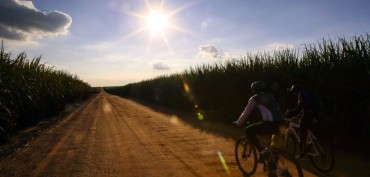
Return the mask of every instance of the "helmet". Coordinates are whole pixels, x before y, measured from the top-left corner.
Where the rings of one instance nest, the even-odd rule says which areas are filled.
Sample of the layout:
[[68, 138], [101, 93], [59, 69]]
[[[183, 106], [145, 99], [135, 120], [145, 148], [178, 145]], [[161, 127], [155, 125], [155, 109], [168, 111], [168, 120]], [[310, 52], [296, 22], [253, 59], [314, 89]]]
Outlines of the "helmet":
[[251, 90], [258, 91], [260, 91], [266, 88], [266, 84], [262, 81], [256, 81], [252, 83], [251, 86]]
[[298, 84], [293, 84], [290, 88], [286, 89], [288, 90], [286, 91], [293, 92], [297, 91], [301, 89], [301, 86]]

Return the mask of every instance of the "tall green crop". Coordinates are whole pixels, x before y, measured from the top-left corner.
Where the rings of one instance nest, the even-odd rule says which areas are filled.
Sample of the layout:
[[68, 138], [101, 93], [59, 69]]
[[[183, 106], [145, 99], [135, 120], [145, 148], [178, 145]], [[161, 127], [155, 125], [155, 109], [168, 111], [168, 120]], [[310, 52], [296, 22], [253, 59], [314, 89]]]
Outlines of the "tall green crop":
[[67, 103], [77, 99], [87, 98], [91, 93], [91, 87], [82, 81], [76, 76], [63, 71], [55, 70], [51, 67], [41, 63], [41, 57], [37, 57], [31, 60], [28, 60], [26, 54], [24, 52], [19, 54], [13, 59], [11, 53], [5, 52], [2, 45], [0, 53], [0, 141], [4, 140], [5, 133], [9, 133], [17, 130], [23, 127], [34, 125], [43, 119], [53, 116], [62, 110]]
[[[314, 90], [322, 95], [326, 108], [326, 112], [322, 122], [328, 125], [328, 128], [337, 133], [345, 132], [344, 136], [360, 136], [370, 138], [370, 100], [370, 74], [370, 34], [350, 38], [326, 39], [313, 44], [306, 44], [302, 51], [294, 50], [277, 51], [270, 53], [247, 54], [239, 59], [230, 59], [222, 63], [206, 64], [190, 68], [180, 74], [166, 76], [121, 87], [113, 88], [114, 92], [128, 97], [144, 100], [150, 99], [152, 103], [163, 104], [152, 99], [159, 94], [163, 99], [177, 95], [177, 99], [171, 99], [172, 103], [166, 103], [166, 105], [175, 105], [183, 102], [194, 111], [204, 113], [204, 119], [229, 123], [236, 119], [242, 111], [252, 93], [249, 88], [252, 81], [262, 80], [267, 83], [269, 91], [273, 93], [281, 104], [282, 109], [286, 109], [295, 105], [295, 98], [286, 92], [286, 88], [295, 83], [299, 83], [306, 88]], [[164, 85], [172, 90], [161, 91]], [[189, 86], [187, 90], [181, 85], [185, 83]]]

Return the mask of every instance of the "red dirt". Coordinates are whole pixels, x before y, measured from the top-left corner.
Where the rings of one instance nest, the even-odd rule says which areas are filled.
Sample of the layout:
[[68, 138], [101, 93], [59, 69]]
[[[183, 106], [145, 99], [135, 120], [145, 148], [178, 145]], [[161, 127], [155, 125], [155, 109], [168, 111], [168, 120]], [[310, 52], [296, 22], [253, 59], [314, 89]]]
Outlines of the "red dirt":
[[[221, 177], [229, 176], [238, 177], [242, 176], [236, 165], [234, 155], [234, 145], [235, 141], [231, 138], [227, 138], [204, 131], [187, 124], [177, 117], [161, 113], [132, 101], [128, 100], [102, 92], [88, 103], [80, 112], [71, 115], [58, 122], [36, 138], [29, 141], [27, 146], [22, 147], [9, 156], [0, 159], [0, 176], [45, 176], [49, 177], [56, 176], [98, 176], [157, 177], [177, 176], [186, 177], [190, 176], [201, 177]], [[337, 176], [351, 176], [351, 174], [346, 174], [339, 171], [328, 173]], [[266, 176], [260, 167], [254, 176]], [[319, 172], [315, 175], [305, 170], [305, 176], [322, 176]], [[226, 167], [221, 163], [219, 153], [221, 153], [226, 162]]]

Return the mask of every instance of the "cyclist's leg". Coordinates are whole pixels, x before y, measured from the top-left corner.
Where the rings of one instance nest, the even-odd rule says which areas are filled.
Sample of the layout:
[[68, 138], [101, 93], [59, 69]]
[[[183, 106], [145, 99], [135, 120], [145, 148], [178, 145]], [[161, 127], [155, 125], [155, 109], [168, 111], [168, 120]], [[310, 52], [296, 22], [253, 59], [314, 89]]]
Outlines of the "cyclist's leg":
[[264, 149], [261, 145], [256, 136], [257, 135], [266, 135], [275, 133], [277, 130], [278, 125], [276, 122], [262, 121], [253, 124], [247, 127], [246, 128], [246, 134], [249, 141], [255, 146], [258, 151], [260, 151]]
[[256, 136], [257, 135], [258, 135], [262, 128], [263, 130], [264, 126], [264, 125], [262, 121], [251, 124], [245, 128], [247, 138], [253, 146], [255, 146], [258, 152], [262, 150], [263, 150], [263, 148], [260, 144]]
[[301, 142], [300, 143], [300, 154], [298, 156], [302, 157], [306, 152], [306, 144], [308, 132], [308, 129], [311, 127], [313, 119], [313, 116], [307, 113], [303, 113], [301, 118], [300, 121], [300, 125], [299, 130]]

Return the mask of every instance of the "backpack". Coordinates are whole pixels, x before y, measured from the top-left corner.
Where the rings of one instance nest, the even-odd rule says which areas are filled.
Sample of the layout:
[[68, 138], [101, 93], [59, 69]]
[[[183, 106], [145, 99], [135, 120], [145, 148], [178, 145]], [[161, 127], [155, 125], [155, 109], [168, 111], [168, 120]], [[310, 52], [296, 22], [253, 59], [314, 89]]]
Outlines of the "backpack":
[[307, 106], [313, 109], [318, 115], [322, 114], [325, 110], [325, 105], [323, 100], [320, 94], [316, 92], [312, 91], [303, 91], [303, 99], [305, 100], [306, 106]]

